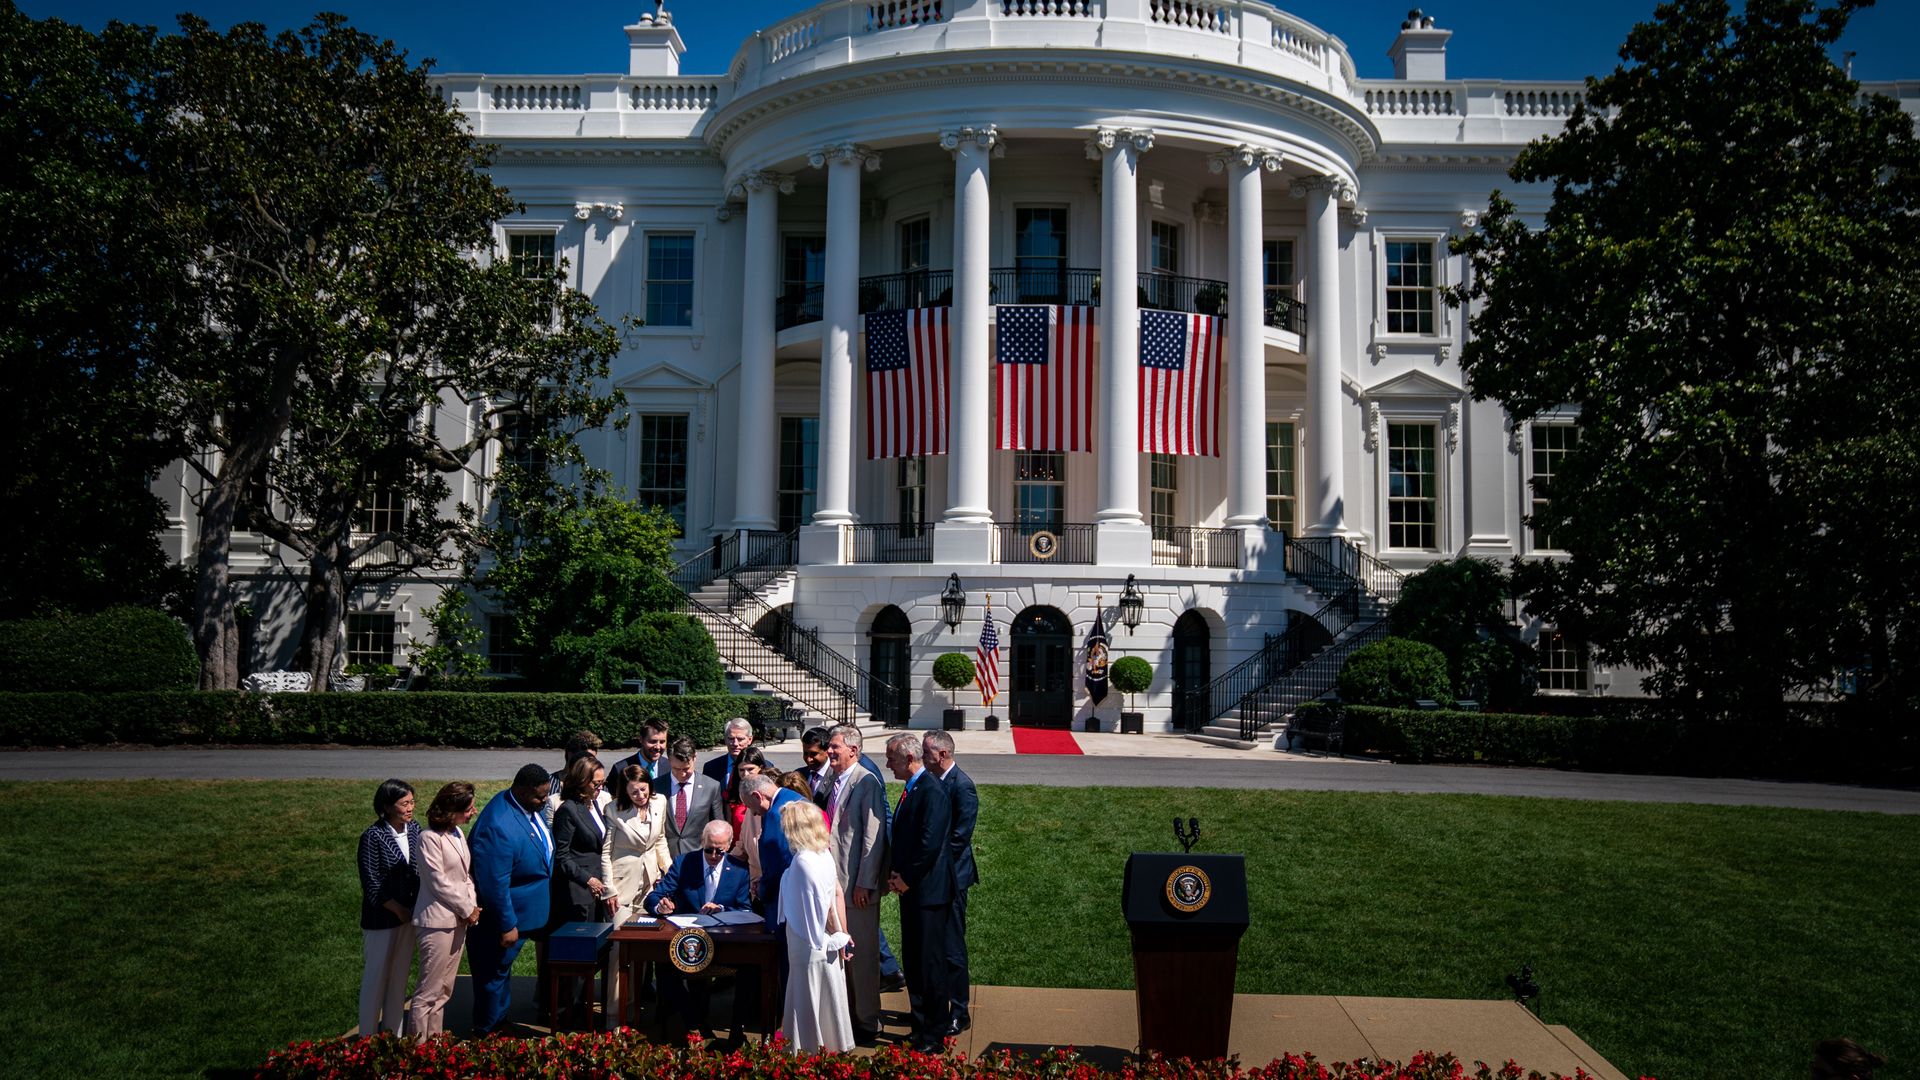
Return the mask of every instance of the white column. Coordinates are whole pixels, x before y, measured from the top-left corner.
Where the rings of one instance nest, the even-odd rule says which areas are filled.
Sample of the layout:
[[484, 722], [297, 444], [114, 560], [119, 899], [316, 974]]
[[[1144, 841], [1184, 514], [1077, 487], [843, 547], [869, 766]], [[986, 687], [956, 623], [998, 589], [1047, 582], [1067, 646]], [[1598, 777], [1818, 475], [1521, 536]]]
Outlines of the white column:
[[1355, 197], [1351, 184], [1337, 178], [1321, 176], [1294, 182], [1293, 195], [1307, 199], [1307, 250], [1308, 456], [1310, 487], [1305, 494], [1307, 509], [1306, 535], [1336, 535], [1345, 532], [1344, 501], [1345, 496], [1343, 418], [1344, 412], [1340, 376], [1342, 349], [1339, 259], [1339, 202]]
[[[1096, 521], [1101, 525], [1143, 525], [1139, 496], [1140, 460], [1138, 437], [1138, 310], [1137, 185], [1139, 155], [1152, 147], [1155, 135], [1150, 130], [1099, 128], [1087, 144], [1088, 157], [1102, 161], [1102, 225], [1100, 347], [1101, 390], [1099, 420], [1100, 475]], [[1109, 564], [1109, 543], [1103, 531], [1099, 561]]]
[[780, 255], [777, 196], [793, 192], [793, 177], [764, 171], [747, 174], [734, 186], [733, 193], [747, 202], [747, 223], [742, 275], [741, 371], [734, 529], [773, 530], [777, 523], [777, 457], [774, 394], [775, 338], [775, 307]]
[[1246, 144], [1212, 155], [1210, 169], [1228, 174], [1229, 230], [1228, 255], [1228, 421], [1227, 462], [1229, 475], [1226, 526], [1259, 528], [1266, 527], [1266, 482], [1264, 339], [1265, 284], [1262, 257], [1263, 213], [1262, 171], [1276, 172], [1282, 163], [1280, 154]]
[[858, 304], [861, 171], [878, 169], [880, 156], [849, 142], [816, 150], [808, 157], [812, 167], [828, 169], [825, 280], [823, 284], [818, 487], [813, 525], [838, 525], [852, 523], [851, 496], [856, 419], [854, 413], [854, 340], [858, 330]]
[[989, 159], [1005, 152], [994, 126], [943, 131], [939, 144], [952, 154], [955, 167], [955, 205], [952, 309], [949, 313], [952, 351], [948, 505], [943, 519], [948, 522], [986, 523], [991, 521], [989, 455], [991, 449], [989, 319], [991, 312], [990, 277]]

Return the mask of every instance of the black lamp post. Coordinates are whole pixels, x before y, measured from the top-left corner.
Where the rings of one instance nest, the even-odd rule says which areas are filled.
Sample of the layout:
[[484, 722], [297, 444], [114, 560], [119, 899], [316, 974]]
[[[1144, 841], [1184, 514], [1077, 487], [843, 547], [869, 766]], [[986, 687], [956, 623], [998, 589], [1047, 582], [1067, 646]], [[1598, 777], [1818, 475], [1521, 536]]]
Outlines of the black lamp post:
[[1118, 604], [1121, 622], [1130, 633], [1138, 626], [1142, 619], [1144, 608], [1144, 599], [1138, 588], [1135, 575], [1130, 574], [1126, 582]]
[[956, 629], [964, 618], [967, 602], [960, 580], [956, 574], [951, 574], [940, 598], [942, 617], [951, 632]]

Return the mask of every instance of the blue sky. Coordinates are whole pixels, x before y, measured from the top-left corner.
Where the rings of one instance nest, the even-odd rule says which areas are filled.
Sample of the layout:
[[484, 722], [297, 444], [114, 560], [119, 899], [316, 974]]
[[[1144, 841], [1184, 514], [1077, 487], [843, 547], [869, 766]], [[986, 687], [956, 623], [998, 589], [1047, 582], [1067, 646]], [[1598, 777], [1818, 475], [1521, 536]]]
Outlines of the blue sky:
[[[174, 13], [190, 9], [220, 28], [249, 18], [279, 28], [303, 24], [316, 10], [341, 10], [359, 27], [395, 40], [417, 58], [434, 58], [440, 71], [500, 74], [553, 74], [624, 71], [626, 42], [621, 27], [652, 8], [651, 1], [541, 3], [470, 0], [462, 3], [341, 0], [234, 2], [230, 0], [20, 0], [20, 8], [37, 17], [56, 16], [96, 28], [111, 19], [171, 26]], [[1651, 15], [1655, 0], [1450, 0], [1423, 5], [1440, 27], [1456, 32], [1449, 45], [1449, 75], [1519, 79], [1574, 79], [1611, 70], [1628, 28]], [[690, 74], [722, 73], [743, 40], [753, 32], [813, 5], [802, 0], [733, 0], [729, 3], [669, 0], [668, 8], [689, 48], [682, 70]], [[1410, 5], [1409, 0], [1302, 0], [1276, 5], [1342, 38], [1363, 78], [1392, 75], [1386, 51]], [[1920, 79], [1920, 55], [1915, 49], [1920, 0], [1884, 0], [1856, 17], [1841, 48], [1856, 51], [1855, 75], [1866, 80]]]

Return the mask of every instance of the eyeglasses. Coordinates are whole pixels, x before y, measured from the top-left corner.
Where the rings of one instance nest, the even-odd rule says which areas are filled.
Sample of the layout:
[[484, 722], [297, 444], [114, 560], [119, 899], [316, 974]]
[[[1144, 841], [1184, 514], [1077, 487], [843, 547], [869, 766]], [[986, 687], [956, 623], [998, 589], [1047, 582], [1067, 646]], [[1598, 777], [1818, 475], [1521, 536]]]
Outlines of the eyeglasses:
[[724, 856], [727, 852], [728, 848], [722, 847], [717, 848], [708, 846], [704, 848], [705, 853], [710, 856]]

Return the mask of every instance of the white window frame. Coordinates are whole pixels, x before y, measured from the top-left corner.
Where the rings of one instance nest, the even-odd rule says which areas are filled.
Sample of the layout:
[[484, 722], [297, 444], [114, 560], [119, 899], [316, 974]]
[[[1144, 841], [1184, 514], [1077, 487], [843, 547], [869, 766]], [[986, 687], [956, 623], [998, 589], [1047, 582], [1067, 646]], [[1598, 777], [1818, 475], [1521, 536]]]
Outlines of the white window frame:
[[511, 237], [516, 236], [549, 236], [553, 238], [555, 267], [568, 269], [568, 285], [578, 287], [577, 275], [581, 261], [563, 240], [566, 223], [516, 219], [495, 226], [497, 259], [511, 263]]
[[1553, 639], [1562, 635], [1555, 627], [1542, 626], [1535, 641], [1535, 654], [1538, 659], [1537, 673], [1543, 677], [1549, 671], [1571, 673], [1577, 672], [1584, 685], [1575, 687], [1548, 687], [1544, 685], [1544, 677], [1537, 689], [1539, 693], [1558, 696], [1591, 696], [1598, 692], [1597, 668], [1593, 662], [1590, 648], [1579, 645], [1570, 645], [1569, 650], [1582, 666], [1570, 668], [1548, 668], [1545, 663], [1547, 647]]
[[693, 537], [696, 520], [696, 509], [694, 499], [694, 481], [697, 468], [695, 451], [697, 416], [694, 409], [667, 403], [649, 401], [631, 411], [630, 428], [633, 442], [631, 483], [629, 488], [637, 505], [647, 505], [638, 502], [641, 489], [640, 481], [641, 425], [647, 417], [680, 417], [685, 424], [686, 473], [683, 493], [684, 519], [681, 523], [683, 541]]
[[[1383, 551], [1443, 555], [1449, 549], [1447, 483], [1447, 448], [1444, 416], [1409, 415], [1405, 416], [1382, 416], [1378, 435], [1380, 463], [1380, 495], [1379, 542]], [[1391, 441], [1391, 431], [1394, 426], [1430, 427], [1434, 436], [1434, 461], [1433, 480], [1435, 489], [1431, 497], [1434, 508], [1434, 545], [1430, 547], [1406, 547], [1393, 544]]]
[[684, 325], [656, 325], [651, 323], [636, 329], [638, 333], [648, 336], [676, 336], [699, 337], [704, 335], [704, 283], [707, 279], [705, 256], [707, 245], [706, 226], [693, 222], [661, 221], [635, 223], [631, 230], [637, 249], [635, 258], [636, 268], [632, 309], [644, 317], [648, 309], [648, 284], [651, 279], [650, 252], [650, 238], [657, 235], [689, 235], [692, 239], [693, 270], [689, 323]]
[[[1452, 310], [1444, 301], [1441, 292], [1451, 284], [1454, 259], [1447, 251], [1449, 234], [1446, 230], [1400, 229], [1380, 229], [1373, 232], [1374, 298], [1373, 337], [1375, 341], [1430, 344], [1452, 340]], [[1387, 285], [1387, 251], [1389, 243], [1431, 243], [1433, 250], [1434, 329], [1429, 333], [1390, 332], [1388, 328]]]
[[1526, 554], [1555, 555], [1566, 555], [1565, 548], [1540, 546], [1535, 543], [1535, 529], [1526, 519], [1532, 514], [1536, 496], [1534, 485], [1533, 446], [1534, 430], [1539, 427], [1579, 428], [1579, 417], [1577, 413], [1561, 413], [1555, 412], [1536, 417], [1524, 423], [1520, 435], [1520, 449], [1522, 480], [1520, 495], [1520, 526], [1522, 549]]

